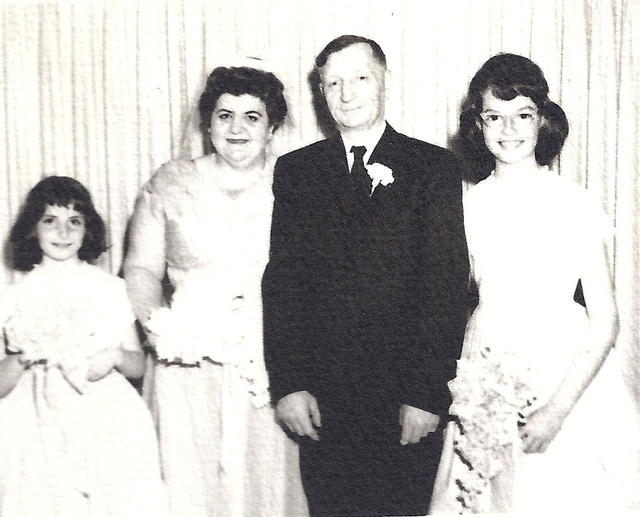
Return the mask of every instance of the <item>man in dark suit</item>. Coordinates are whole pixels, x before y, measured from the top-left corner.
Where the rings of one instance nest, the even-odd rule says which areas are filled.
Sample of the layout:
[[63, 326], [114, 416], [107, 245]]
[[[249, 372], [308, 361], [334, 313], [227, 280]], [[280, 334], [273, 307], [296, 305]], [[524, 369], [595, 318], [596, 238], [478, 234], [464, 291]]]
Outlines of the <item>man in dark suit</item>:
[[379, 515], [424, 515], [427, 511], [442, 444], [442, 431], [450, 402], [447, 381], [454, 376], [464, 331], [468, 261], [463, 226], [460, 178], [452, 155], [439, 147], [399, 134], [384, 122], [386, 57], [376, 42], [357, 36], [342, 36], [330, 42], [315, 60], [322, 93], [340, 134], [283, 156], [276, 163], [270, 261], [263, 280], [265, 356], [278, 417], [290, 431], [300, 436], [300, 461], [303, 482], [312, 516]]

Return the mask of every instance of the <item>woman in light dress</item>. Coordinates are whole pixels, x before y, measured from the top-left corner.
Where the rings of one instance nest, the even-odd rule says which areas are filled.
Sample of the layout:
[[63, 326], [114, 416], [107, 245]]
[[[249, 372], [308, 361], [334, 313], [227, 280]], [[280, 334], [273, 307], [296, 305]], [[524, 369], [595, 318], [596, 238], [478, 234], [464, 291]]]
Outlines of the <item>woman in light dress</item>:
[[[454, 401], [450, 410], [457, 420], [449, 425], [430, 513], [527, 512], [542, 516], [546, 511], [609, 510], [621, 502], [614, 491], [616, 468], [622, 463], [624, 451], [615, 441], [624, 440], [625, 414], [634, 415], [612, 348], [619, 328], [608, 255], [611, 230], [604, 212], [583, 188], [549, 170], [549, 166], [560, 151], [569, 129], [564, 110], [548, 99], [548, 86], [540, 68], [527, 58], [511, 54], [498, 54], [487, 61], [473, 77], [460, 121], [463, 146], [471, 163], [491, 174], [470, 190], [465, 201], [465, 222], [473, 278], [479, 290], [479, 304], [469, 320], [456, 378], [450, 385]], [[579, 279], [582, 283], [587, 310], [572, 299]]]
[[144, 356], [135, 334], [134, 319], [123, 281], [90, 264], [105, 250], [105, 229], [86, 189], [73, 178], [53, 176], [41, 181], [32, 189], [11, 233], [11, 245], [14, 268], [28, 272], [0, 296], [0, 323], [4, 339], [0, 354], [0, 512], [3, 517], [136, 517], [142, 515], [167, 516], [168, 511], [161, 478], [157, 446], [151, 416], [143, 401], [124, 376], [141, 377], [144, 371]]
[[[218, 67], [210, 75], [199, 101], [200, 126], [205, 142], [214, 151], [192, 160], [177, 160], [163, 165], [142, 189], [131, 223], [130, 246], [125, 262], [126, 283], [137, 316], [146, 328], [155, 358], [152, 376], [145, 381], [158, 431], [163, 472], [173, 515], [194, 517], [235, 516], [305, 516], [307, 512], [297, 466], [297, 448], [277, 424], [270, 403], [262, 347], [261, 277], [268, 258], [272, 202], [271, 186], [274, 158], [267, 153], [267, 146], [288, 112], [281, 82], [271, 73], [250, 67]], [[170, 301], [163, 299], [162, 281], [166, 273], [173, 291]]]

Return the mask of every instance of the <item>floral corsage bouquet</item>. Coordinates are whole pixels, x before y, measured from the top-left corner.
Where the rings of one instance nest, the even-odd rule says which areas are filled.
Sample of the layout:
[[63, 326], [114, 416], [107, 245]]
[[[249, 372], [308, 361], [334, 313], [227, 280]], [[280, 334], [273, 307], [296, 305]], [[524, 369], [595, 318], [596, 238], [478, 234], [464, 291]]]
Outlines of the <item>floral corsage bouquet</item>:
[[456, 417], [458, 429], [454, 443], [454, 451], [464, 467], [460, 468], [455, 481], [457, 486], [457, 498], [461, 513], [481, 513], [489, 511], [487, 495], [490, 481], [513, 459], [514, 447], [520, 447], [518, 428], [524, 425], [536, 399], [528, 381], [529, 368], [522, 360], [506, 353], [498, 352], [486, 347], [469, 356], [461, 358], [458, 362], [456, 378], [449, 383], [453, 402], [449, 412]]
[[245, 302], [244, 298], [229, 299], [229, 305], [237, 306], [227, 308], [223, 313], [227, 317], [224, 321], [218, 316], [219, 312], [209, 304], [198, 307], [193, 307], [189, 310], [174, 303], [171, 308], [163, 307], [152, 312], [146, 325], [152, 336], [152, 340], [157, 358], [163, 362], [188, 367], [199, 366], [204, 358], [220, 363], [236, 363], [242, 361], [242, 353], [247, 337], [238, 331], [235, 336], [233, 330], [241, 330], [240, 326], [232, 324], [235, 317], [243, 313]]
[[[13, 353], [20, 353], [22, 363], [28, 368], [39, 366], [38, 371], [46, 372], [58, 370], [66, 382], [80, 395], [85, 391], [89, 369], [89, 360], [94, 354], [109, 349], [119, 350], [117, 346], [105, 338], [105, 333], [101, 327], [109, 325], [108, 321], [96, 323], [91, 315], [97, 313], [95, 306], [97, 300], [88, 293], [80, 298], [65, 299], [59, 292], [53, 290], [43, 295], [18, 300], [16, 309], [6, 323], [7, 350]], [[54, 381], [49, 381], [47, 401], [53, 404], [56, 399], [53, 394]], [[37, 314], [38, 318], [34, 322], [33, 313]]]
[[[157, 359], [162, 364], [189, 368], [200, 367], [204, 361], [232, 366], [235, 373], [248, 383], [248, 389], [254, 396], [253, 404], [260, 408], [269, 402], [268, 383], [262, 355], [261, 337], [262, 333], [260, 295], [248, 289], [237, 289], [218, 281], [216, 292], [205, 284], [184, 286], [175, 293], [170, 307], [163, 307], [152, 311], [146, 325]], [[204, 290], [206, 299], [202, 294]]]

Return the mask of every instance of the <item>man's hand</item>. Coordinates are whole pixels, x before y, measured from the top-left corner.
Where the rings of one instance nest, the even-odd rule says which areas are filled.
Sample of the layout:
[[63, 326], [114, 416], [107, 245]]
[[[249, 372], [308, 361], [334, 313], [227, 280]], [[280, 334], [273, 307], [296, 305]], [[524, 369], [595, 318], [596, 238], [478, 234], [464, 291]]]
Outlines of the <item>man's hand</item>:
[[440, 418], [439, 416], [424, 410], [403, 404], [400, 409], [399, 414], [399, 425], [402, 427], [400, 445], [414, 444], [419, 442], [421, 438], [427, 436], [429, 432], [433, 432], [437, 428]]
[[290, 394], [280, 399], [277, 404], [276, 409], [276, 415], [291, 431], [301, 436], [307, 436], [317, 441], [320, 439], [317, 432], [313, 426], [321, 427], [321, 417], [316, 398], [307, 391], [299, 391]]

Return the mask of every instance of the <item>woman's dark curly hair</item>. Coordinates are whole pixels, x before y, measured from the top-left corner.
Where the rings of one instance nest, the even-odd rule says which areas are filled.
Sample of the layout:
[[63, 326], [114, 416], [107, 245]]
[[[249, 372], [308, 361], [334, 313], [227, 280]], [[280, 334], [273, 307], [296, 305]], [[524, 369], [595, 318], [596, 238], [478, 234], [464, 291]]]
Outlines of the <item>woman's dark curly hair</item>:
[[486, 147], [481, 127], [482, 95], [488, 90], [496, 97], [503, 100], [511, 100], [520, 95], [528, 97], [534, 102], [543, 121], [539, 131], [535, 154], [538, 165], [548, 165], [559, 154], [569, 131], [568, 119], [561, 107], [548, 99], [549, 88], [541, 68], [529, 59], [515, 54], [502, 53], [494, 56], [484, 63], [470, 82], [467, 97], [463, 103], [460, 118], [459, 141], [464, 159], [475, 180], [480, 180], [487, 176], [495, 166], [495, 158]]
[[106, 249], [106, 232], [104, 223], [94, 206], [90, 194], [82, 184], [73, 178], [62, 176], [49, 176], [40, 181], [29, 193], [10, 234], [10, 239], [13, 267], [21, 271], [29, 271], [42, 260], [42, 252], [36, 232], [36, 226], [45, 212], [47, 205], [70, 207], [84, 216], [85, 222], [85, 233], [82, 245], [78, 252], [78, 257], [82, 260], [91, 262], [99, 257]]
[[282, 83], [273, 73], [249, 67], [217, 67], [212, 71], [207, 80], [205, 88], [200, 97], [198, 106], [200, 118], [200, 128], [203, 133], [209, 132], [211, 122], [211, 117], [220, 96], [225, 93], [235, 96], [248, 94], [258, 98], [264, 102], [266, 109], [269, 125], [276, 129], [282, 124], [287, 113], [287, 105], [283, 93], [284, 87]]

